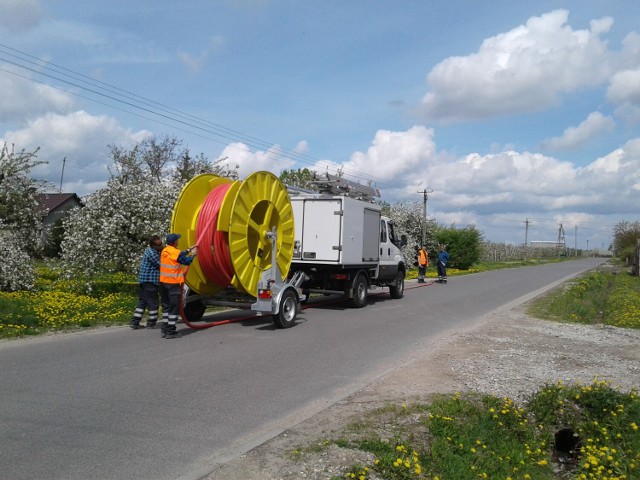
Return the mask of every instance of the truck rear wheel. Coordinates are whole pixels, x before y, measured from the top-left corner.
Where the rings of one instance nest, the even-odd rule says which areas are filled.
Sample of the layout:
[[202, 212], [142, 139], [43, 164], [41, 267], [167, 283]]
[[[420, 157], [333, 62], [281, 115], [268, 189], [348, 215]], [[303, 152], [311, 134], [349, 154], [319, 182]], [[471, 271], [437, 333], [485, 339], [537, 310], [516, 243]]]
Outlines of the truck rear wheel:
[[401, 299], [404, 295], [405, 284], [404, 279], [405, 276], [403, 271], [399, 270], [393, 283], [389, 288], [391, 298], [396, 299]]
[[294, 326], [297, 314], [298, 298], [294, 291], [287, 289], [282, 295], [279, 305], [278, 314], [273, 315], [273, 321], [278, 328], [289, 328]]
[[365, 275], [359, 274], [353, 284], [353, 297], [349, 301], [350, 305], [355, 308], [361, 308], [367, 305], [367, 301], [368, 289], [367, 281]]

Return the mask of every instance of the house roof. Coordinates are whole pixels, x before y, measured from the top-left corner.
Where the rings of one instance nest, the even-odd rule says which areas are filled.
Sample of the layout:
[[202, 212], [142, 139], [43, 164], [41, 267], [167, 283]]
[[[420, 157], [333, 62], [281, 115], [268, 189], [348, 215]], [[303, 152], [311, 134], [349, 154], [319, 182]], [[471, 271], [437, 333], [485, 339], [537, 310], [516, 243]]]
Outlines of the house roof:
[[59, 207], [65, 204], [67, 201], [75, 199], [78, 204], [82, 202], [76, 193], [45, 193], [43, 194], [38, 194], [37, 198], [41, 208], [43, 211], [52, 212]]

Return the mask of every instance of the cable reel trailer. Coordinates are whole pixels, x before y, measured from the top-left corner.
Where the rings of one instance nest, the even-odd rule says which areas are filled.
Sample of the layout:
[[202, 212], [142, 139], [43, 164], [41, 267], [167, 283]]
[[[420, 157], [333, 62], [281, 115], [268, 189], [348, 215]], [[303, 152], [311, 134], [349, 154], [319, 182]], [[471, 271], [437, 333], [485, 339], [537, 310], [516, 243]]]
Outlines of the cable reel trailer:
[[250, 175], [243, 181], [237, 181], [211, 174], [202, 174], [195, 177], [184, 186], [175, 204], [171, 222], [171, 231], [182, 235], [177, 248], [184, 249], [191, 245], [198, 245], [198, 255], [186, 272], [181, 313], [183, 321], [192, 328], [208, 328], [216, 323], [200, 322], [208, 305], [218, 305], [251, 310], [260, 315], [271, 315], [276, 326], [282, 328], [294, 326], [300, 302], [305, 299], [299, 286], [303, 279], [298, 274], [286, 282], [294, 251], [294, 218], [291, 203], [285, 186], [274, 174], [264, 171], [259, 171]]

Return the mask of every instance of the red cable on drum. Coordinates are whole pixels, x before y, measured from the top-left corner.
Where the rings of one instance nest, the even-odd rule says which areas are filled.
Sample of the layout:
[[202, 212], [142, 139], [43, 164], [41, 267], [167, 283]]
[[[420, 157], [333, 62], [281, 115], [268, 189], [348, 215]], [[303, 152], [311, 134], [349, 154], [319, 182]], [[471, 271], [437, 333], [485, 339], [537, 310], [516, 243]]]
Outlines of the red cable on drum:
[[232, 184], [228, 183], [216, 187], [208, 194], [198, 215], [196, 223], [196, 234], [198, 249], [199, 264], [205, 276], [216, 285], [224, 288], [230, 285], [234, 272], [230, 257], [228, 243], [228, 233], [216, 229], [221, 206], [225, 196]]

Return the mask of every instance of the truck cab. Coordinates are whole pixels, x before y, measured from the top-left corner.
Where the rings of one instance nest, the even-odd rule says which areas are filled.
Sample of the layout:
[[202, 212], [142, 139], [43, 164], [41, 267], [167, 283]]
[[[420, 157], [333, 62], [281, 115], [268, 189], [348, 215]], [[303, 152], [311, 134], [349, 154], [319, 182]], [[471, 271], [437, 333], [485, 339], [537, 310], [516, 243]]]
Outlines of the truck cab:
[[394, 225], [388, 217], [382, 216], [380, 220], [380, 243], [379, 247], [380, 251], [379, 271], [377, 276], [379, 280], [387, 280], [394, 279], [398, 273], [399, 268], [404, 267], [404, 260], [403, 255], [400, 249], [403, 245], [403, 241], [406, 246], [406, 237], [404, 240], [397, 236]]

